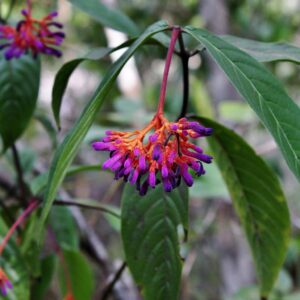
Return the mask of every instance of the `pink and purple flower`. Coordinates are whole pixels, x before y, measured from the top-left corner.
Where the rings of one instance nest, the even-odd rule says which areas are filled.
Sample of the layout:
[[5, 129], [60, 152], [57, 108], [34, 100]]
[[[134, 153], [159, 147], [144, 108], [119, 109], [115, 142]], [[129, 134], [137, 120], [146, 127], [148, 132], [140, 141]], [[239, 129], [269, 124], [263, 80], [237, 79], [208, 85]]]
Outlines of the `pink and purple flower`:
[[[138, 130], [131, 132], [107, 131], [106, 136], [99, 141], [93, 143], [93, 148], [97, 151], [110, 151], [110, 157], [102, 166], [103, 169], [109, 169], [115, 173], [115, 179], [123, 178], [124, 180], [137, 187], [141, 195], [145, 195], [149, 187], [154, 188], [162, 182], [164, 190], [169, 192], [180, 185], [182, 179], [188, 187], [193, 185], [193, 177], [189, 170], [192, 170], [196, 176], [202, 176], [205, 172], [203, 164], [212, 162], [212, 157], [204, 153], [202, 149], [189, 141], [191, 138], [195, 139], [211, 135], [212, 129], [205, 127], [194, 121], [189, 121], [185, 118], [181, 118], [177, 123], [170, 122], [161, 114], [156, 114], [150, 123], [142, 130]], [[146, 134], [152, 132], [146, 143], [144, 142]]]
[[28, 7], [21, 12], [24, 18], [14, 27], [9, 25], [0, 25], [0, 49], [6, 49], [4, 54], [6, 59], [9, 60], [13, 58], [18, 58], [30, 50], [35, 58], [39, 53], [59, 57], [63, 54], [57, 47], [60, 46], [64, 39], [65, 35], [61, 30], [63, 25], [53, 20], [57, 16], [57, 12], [53, 12], [39, 20], [32, 17], [31, 10], [31, 5], [28, 1]]

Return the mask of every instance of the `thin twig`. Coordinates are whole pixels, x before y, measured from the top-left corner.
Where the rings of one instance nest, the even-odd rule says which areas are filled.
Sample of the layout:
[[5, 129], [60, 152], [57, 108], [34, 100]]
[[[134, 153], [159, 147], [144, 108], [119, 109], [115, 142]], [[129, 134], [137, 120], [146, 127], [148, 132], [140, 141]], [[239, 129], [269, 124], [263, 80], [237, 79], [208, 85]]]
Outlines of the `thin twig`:
[[67, 206], [75, 206], [90, 209], [99, 210], [106, 213], [113, 215], [115, 217], [120, 218], [120, 215], [110, 209], [103, 206], [101, 208], [101, 204], [97, 205], [98, 206], [91, 205], [87, 203], [87, 204], [80, 202], [80, 203], [75, 201], [65, 200], [55, 200], [54, 203], [54, 205]]
[[178, 118], [179, 119], [185, 116], [187, 112], [189, 96], [189, 72], [188, 65], [190, 56], [189, 52], [185, 49], [184, 40], [183, 42], [182, 32], [180, 32], [178, 39], [179, 40], [180, 52], [180, 56], [182, 64], [183, 76], [183, 99], [182, 106], [180, 114]]
[[121, 277], [123, 272], [125, 269], [127, 265], [126, 262], [123, 262], [121, 266], [116, 273], [113, 278], [107, 285], [104, 289], [101, 299], [102, 300], [106, 300], [112, 292], [115, 285]]
[[23, 176], [23, 172], [21, 164], [20, 159], [16, 145], [15, 144], [11, 146], [13, 157], [13, 158], [16, 171], [18, 179], [18, 183], [20, 192], [20, 197], [26, 206], [27, 205], [26, 192], [26, 187]]

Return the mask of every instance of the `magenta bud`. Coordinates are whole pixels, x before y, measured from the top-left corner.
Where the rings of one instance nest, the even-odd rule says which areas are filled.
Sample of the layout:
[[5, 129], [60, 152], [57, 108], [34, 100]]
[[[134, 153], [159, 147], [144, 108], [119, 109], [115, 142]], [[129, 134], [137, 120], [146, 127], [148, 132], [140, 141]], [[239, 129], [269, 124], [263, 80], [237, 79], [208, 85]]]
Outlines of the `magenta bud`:
[[172, 124], [171, 124], [170, 128], [175, 131], [177, 131], [179, 127], [178, 124], [174, 123]]
[[149, 141], [152, 143], [156, 142], [158, 138], [158, 134], [156, 133], [153, 134], [149, 136]]
[[156, 178], [155, 173], [154, 171], [150, 171], [149, 174], [149, 179], [148, 177], [149, 185], [153, 188], [155, 188], [156, 182]]
[[165, 164], [162, 166], [161, 173], [163, 178], [169, 177], [168, 176], [168, 169], [166, 165]]

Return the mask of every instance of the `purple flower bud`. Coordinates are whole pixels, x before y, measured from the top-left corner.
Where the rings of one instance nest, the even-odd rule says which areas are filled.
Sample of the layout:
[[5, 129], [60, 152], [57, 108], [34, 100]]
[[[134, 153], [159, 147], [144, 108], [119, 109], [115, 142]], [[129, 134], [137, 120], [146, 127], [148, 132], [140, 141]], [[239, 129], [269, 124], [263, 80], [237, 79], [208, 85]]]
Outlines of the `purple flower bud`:
[[142, 197], [143, 196], [147, 193], [149, 185], [148, 181], [146, 180], [142, 185], [139, 190], [141, 192], [139, 193]]
[[139, 175], [139, 171], [136, 169], [135, 169], [130, 179], [130, 182], [132, 185], [136, 183], [137, 180]]
[[177, 152], [175, 151], [171, 151], [167, 159], [170, 164], [172, 164], [174, 162], [177, 155]]
[[111, 170], [113, 171], [117, 171], [123, 164], [120, 160], [116, 162], [111, 166]]
[[162, 166], [161, 173], [163, 178], [169, 177], [168, 176], [168, 169], [166, 165], [164, 163]]
[[122, 154], [118, 153], [120, 154], [115, 153], [112, 157], [105, 162], [102, 167], [104, 170], [112, 167], [122, 156]]
[[132, 162], [131, 158], [127, 158], [124, 163], [124, 167], [127, 168], [131, 167], [132, 163]]
[[58, 12], [56, 11], [52, 11], [54, 12], [49, 13], [47, 17], [52, 18], [56, 17], [57, 15], [58, 17]]
[[152, 188], [155, 188], [156, 182], [156, 178], [155, 173], [154, 171], [150, 171], [149, 174], [148, 180], [149, 184]]
[[156, 142], [158, 137], [158, 134], [156, 133], [153, 134], [149, 136], [149, 141], [152, 143]]
[[95, 148], [93, 149], [97, 151], [108, 150], [108, 145], [110, 145], [103, 142], [94, 142], [93, 144], [92, 142], [92, 147]]
[[200, 162], [199, 161], [200, 167], [200, 168], [198, 172], [195, 174], [198, 176], [204, 175], [205, 174], [205, 170], [202, 163]]
[[172, 123], [170, 127], [171, 129], [172, 130], [177, 131], [179, 127], [178, 128], [178, 124], [174, 123], [173, 124]]
[[194, 150], [199, 153], [203, 153], [202, 147], [201, 149], [199, 146], [193, 145], [192, 149], [193, 147], [193, 151]]
[[193, 180], [192, 176], [188, 171], [188, 166], [186, 164], [182, 164], [184, 165], [181, 165], [181, 174], [184, 180], [187, 185], [187, 186], [191, 187], [193, 184]]
[[199, 160], [200, 160], [206, 163], [211, 163], [212, 159], [212, 156], [210, 156], [206, 154], [198, 154], [199, 156]]
[[161, 146], [160, 144], [156, 144], [154, 147], [152, 154], [152, 156], [153, 160], [157, 160], [156, 161], [160, 160], [160, 159], [162, 155]]
[[146, 162], [144, 154], [143, 156], [142, 154], [139, 158], [139, 166], [140, 170], [144, 171], [145, 169], [146, 171]]
[[139, 148], [134, 148], [133, 153], [136, 157], [137, 156], [141, 153], [140, 152]]
[[170, 178], [164, 178], [162, 179], [163, 183], [163, 187], [166, 192], [171, 192], [172, 188], [172, 185], [169, 179]]

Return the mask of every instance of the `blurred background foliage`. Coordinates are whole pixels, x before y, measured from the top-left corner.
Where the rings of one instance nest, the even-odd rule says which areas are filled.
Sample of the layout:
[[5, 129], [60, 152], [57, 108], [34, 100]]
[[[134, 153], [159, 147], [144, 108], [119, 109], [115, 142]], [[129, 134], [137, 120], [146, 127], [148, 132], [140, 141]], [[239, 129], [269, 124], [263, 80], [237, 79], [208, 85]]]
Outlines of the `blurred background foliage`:
[[[186, 255], [180, 299], [197, 300], [258, 300], [258, 290], [249, 250], [235, 214], [225, 185], [215, 164], [208, 166], [206, 176], [200, 178], [190, 190], [190, 230], [188, 243], [181, 250]], [[96, 61], [85, 62], [72, 75], [63, 101], [61, 121], [62, 128], [56, 142], [53, 134], [54, 122], [50, 111], [52, 86], [55, 74], [65, 62], [83, 55], [95, 48], [121, 44], [126, 37], [106, 29], [66, 1], [39, 0], [33, 1], [35, 14], [42, 15], [52, 9], [58, 9], [60, 21], [64, 23], [67, 36], [63, 51], [65, 55], [59, 60], [43, 58], [42, 79], [39, 98], [38, 113], [19, 143], [23, 165], [27, 178], [31, 180], [36, 162], [48, 168], [53, 154], [53, 147], [71, 127], [115, 56]], [[247, 104], [236, 93], [221, 71], [205, 54], [201, 56], [195, 56], [190, 62], [190, 111], [196, 111], [204, 116], [216, 115], [217, 119], [243, 136], [269, 164], [280, 178], [289, 203], [293, 225], [292, 238], [285, 264], [280, 274], [271, 300], [300, 300], [300, 222], [299, 185], [289, 170], [271, 137], [262, 126]], [[228, 34], [266, 42], [285, 41], [300, 46], [300, 0], [133, 0], [104, 0], [105, 4], [120, 10], [131, 18], [141, 31], [150, 24], [160, 19], [165, 19], [174, 24], [204, 27], [218, 34]], [[121, 76], [98, 115], [97, 121], [87, 135], [74, 164], [99, 164], [106, 156], [92, 151], [90, 142], [102, 136], [106, 128], [140, 128], [151, 119], [157, 103], [166, 49], [146, 45], [138, 52], [127, 68], [122, 71]], [[66, 263], [72, 266], [72, 273], [89, 283], [80, 300], [88, 300], [86, 295], [94, 295], [92, 299], [97, 299], [108, 278], [101, 265], [91, 256], [82, 239], [68, 208], [54, 208], [50, 219], [57, 241], [61, 242]], [[113, 181], [113, 176], [102, 171], [98, 170], [70, 175], [64, 183], [64, 187], [73, 198], [94, 199], [104, 204], [113, 206], [118, 211], [123, 184]], [[93, 210], [84, 210], [88, 225], [95, 230], [106, 249], [108, 260], [115, 266], [119, 266], [123, 257], [118, 219]], [[44, 281], [46, 289], [39, 282], [34, 289], [34, 299], [61, 299], [58, 286], [62, 284], [61, 293], [65, 292], [64, 281], [53, 275], [62, 273], [59, 259], [45, 249], [44, 265], [51, 274]], [[284, 83], [290, 95], [300, 104], [300, 70], [298, 65], [282, 62], [267, 65]], [[179, 59], [175, 57], [171, 72], [166, 105], [166, 109], [171, 119], [176, 119], [181, 107], [181, 67]], [[10, 179], [14, 174], [10, 155], [6, 154], [0, 163], [0, 172]], [[122, 287], [130, 300], [140, 299], [127, 272]], [[24, 1], [17, 1], [11, 19], [17, 21]], [[3, 1], [3, 12], [7, 11], [10, 1]], [[192, 50], [193, 45], [187, 41]]]

